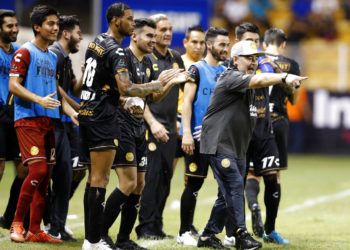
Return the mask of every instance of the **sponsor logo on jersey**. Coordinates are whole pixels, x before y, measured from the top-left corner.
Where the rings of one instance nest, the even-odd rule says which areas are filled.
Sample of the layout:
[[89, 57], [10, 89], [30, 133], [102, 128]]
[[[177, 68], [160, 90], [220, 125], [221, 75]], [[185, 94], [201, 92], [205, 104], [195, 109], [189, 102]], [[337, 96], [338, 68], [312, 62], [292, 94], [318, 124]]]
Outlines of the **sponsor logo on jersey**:
[[30, 150], [30, 154], [33, 156], [35, 156], [39, 154], [39, 148], [36, 146], [32, 146]]
[[151, 72], [149, 68], [147, 68], [146, 71], [146, 76], [149, 78], [151, 74]]

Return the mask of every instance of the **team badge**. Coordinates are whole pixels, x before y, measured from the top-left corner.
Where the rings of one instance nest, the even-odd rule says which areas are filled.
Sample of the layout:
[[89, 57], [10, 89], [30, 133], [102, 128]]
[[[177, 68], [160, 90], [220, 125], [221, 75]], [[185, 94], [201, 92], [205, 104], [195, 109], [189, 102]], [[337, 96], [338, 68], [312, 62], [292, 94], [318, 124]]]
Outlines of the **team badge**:
[[173, 62], [172, 68], [175, 69], [179, 69], [179, 65], [175, 62], [174, 64]]
[[134, 154], [132, 152], [128, 152], [125, 157], [127, 161], [132, 162], [134, 159]]
[[38, 155], [39, 151], [39, 148], [36, 146], [32, 146], [30, 150], [31, 155], [34, 156]]
[[191, 163], [189, 166], [190, 173], [191, 172], [195, 172], [198, 168], [196, 163]]
[[147, 68], [146, 71], [146, 76], [149, 78], [151, 74], [151, 72], [149, 68]]
[[227, 168], [230, 166], [230, 160], [226, 158], [222, 160], [221, 163], [222, 167]]
[[119, 143], [118, 139], [114, 139], [114, 141], [113, 141], [115, 146], [118, 147], [119, 145]]
[[155, 151], [157, 148], [156, 144], [152, 142], [148, 144], [148, 149], [151, 151]]

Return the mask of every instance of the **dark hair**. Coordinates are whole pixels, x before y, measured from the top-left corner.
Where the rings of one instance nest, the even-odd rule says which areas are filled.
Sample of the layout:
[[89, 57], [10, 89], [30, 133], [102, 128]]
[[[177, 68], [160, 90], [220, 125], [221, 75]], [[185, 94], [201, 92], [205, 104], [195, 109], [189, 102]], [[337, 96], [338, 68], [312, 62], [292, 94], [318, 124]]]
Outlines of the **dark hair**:
[[122, 17], [124, 15], [125, 11], [131, 9], [127, 4], [120, 2], [119, 3], [115, 3], [109, 6], [106, 13], [106, 17], [109, 24], [113, 18], [114, 17]]
[[45, 5], [37, 5], [39, 6], [35, 6], [30, 14], [30, 19], [32, 26], [33, 31], [35, 36], [37, 33], [34, 29], [34, 25], [36, 25], [41, 26], [44, 21], [46, 20], [47, 16], [54, 15], [58, 16], [59, 18], [59, 14], [57, 10], [49, 6]]
[[271, 28], [267, 30], [266, 31], [264, 35], [264, 43], [265, 41], [266, 45], [273, 44], [279, 47], [282, 44], [287, 41], [287, 39], [286, 35], [282, 29], [276, 28]]
[[0, 9], [0, 26], [1, 28], [4, 22], [4, 18], [7, 17], [15, 17], [16, 15], [16, 13], [12, 10], [4, 9]]
[[78, 17], [75, 15], [62, 15], [64, 16], [60, 16], [59, 21], [59, 26], [58, 39], [61, 38], [62, 34], [64, 30], [71, 31], [75, 28], [76, 24], [78, 26], [80, 26], [80, 23]]
[[135, 30], [140, 29], [146, 26], [150, 27], [154, 29], [156, 29], [156, 23], [152, 20], [148, 18], [139, 18], [134, 20], [135, 24], [135, 28], [134, 28]]
[[194, 25], [189, 27], [188, 27], [185, 34], [185, 38], [189, 39], [187, 38], [189, 38], [192, 31], [196, 31], [204, 33], [204, 32], [203, 28], [199, 25]]
[[239, 24], [235, 29], [235, 33], [236, 39], [241, 40], [243, 36], [244, 33], [249, 32], [259, 34], [260, 32], [258, 27], [254, 24], [247, 22], [246, 22]]
[[227, 36], [229, 35], [228, 31], [226, 29], [222, 28], [214, 27], [210, 27], [206, 32], [205, 37], [205, 41], [209, 41], [208, 40], [216, 38], [218, 35]]

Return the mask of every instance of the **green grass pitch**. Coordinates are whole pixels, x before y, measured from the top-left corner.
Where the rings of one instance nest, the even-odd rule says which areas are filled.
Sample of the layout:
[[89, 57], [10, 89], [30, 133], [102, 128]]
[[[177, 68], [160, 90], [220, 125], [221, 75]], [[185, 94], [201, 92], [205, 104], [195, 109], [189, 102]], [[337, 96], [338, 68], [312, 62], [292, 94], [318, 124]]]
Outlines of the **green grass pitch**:
[[[276, 229], [292, 243], [288, 246], [278, 246], [271, 244], [264, 244], [263, 249], [350, 249], [350, 157], [340, 156], [333, 157], [313, 155], [303, 156], [295, 155], [290, 157], [289, 164], [289, 169], [281, 173], [282, 191], [282, 197]], [[82, 183], [70, 204], [68, 226], [74, 231], [74, 235], [78, 239], [78, 243], [65, 243], [61, 245], [56, 245], [28, 243], [21, 244], [11, 243], [8, 237], [9, 231], [0, 228], [0, 250], [29, 249], [81, 249], [83, 237], [83, 196], [84, 184]], [[177, 235], [179, 227], [179, 200], [184, 187], [183, 180], [183, 163], [181, 159], [174, 174], [171, 192], [164, 215], [164, 229], [168, 234]], [[199, 193], [194, 222], [197, 228], [203, 229], [207, 221], [217, 190], [217, 184], [210, 173]], [[4, 212], [14, 174], [12, 165], [8, 163], [5, 170], [5, 174], [0, 185], [0, 215]], [[164, 240], [162, 241], [137, 241], [142, 245], [152, 249], [195, 249], [177, 245], [175, 240]], [[108, 189], [109, 193], [117, 183], [116, 173], [112, 172]], [[109, 232], [114, 239], [120, 224], [118, 220]], [[264, 216], [263, 193], [263, 184], [261, 184], [260, 201]], [[250, 232], [251, 230], [250, 213], [247, 211], [247, 225]], [[224, 234], [218, 236], [223, 239]], [[132, 237], [136, 238], [134, 231]]]

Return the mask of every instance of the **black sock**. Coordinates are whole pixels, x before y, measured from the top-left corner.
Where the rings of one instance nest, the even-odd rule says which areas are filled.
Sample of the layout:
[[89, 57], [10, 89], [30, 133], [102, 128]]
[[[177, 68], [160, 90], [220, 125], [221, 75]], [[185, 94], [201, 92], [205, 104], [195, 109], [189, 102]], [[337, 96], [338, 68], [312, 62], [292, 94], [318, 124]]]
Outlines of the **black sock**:
[[273, 175], [268, 175], [264, 176], [265, 189], [264, 200], [266, 208], [266, 212], [265, 231], [268, 235], [269, 234], [274, 230], [275, 230], [275, 223], [277, 216], [279, 204], [281, 196], [281, 187], [279, 183], [278, 182], [277, 175], [275, 174]]
[[121, 217], [121, 221], [120, 226], [119, 233], [117, 237], [117, 242], [121, 242], [126, 241], [130, 239], [130, 235], [131, 233], [137, 217], [139, 203], [140, 199], [140, 195], [135, 194], [131, 194], [127, 199], [125, 203], [122, 208]]
[[71, 199], [73, 196], [80, 183], [84, 178], [86, 174], [86, 170], [84, 169], [80, 170], [73, 170], [73, 176], [71, 184], [71, 188], [70, 195], [69, 199]]
[[179, 234], [180, 235], [190, 230], [191, 225], [193, 224], [193, 220], [194, 214], [197, 198], [198, 192], [202, 186], [204, 182], [204, 178], [195, 177], [191, 177], [189, 176], [184, 190], [181, 197], [181, 206], [180, 210], [181, 224]]
[[104, 236], [108, 235], [108, 231], [109, 229], [113, 224], [117, 218], [121, 210], [121, 208], [125, 202], [127, 200], [128, 196], [124, 194], [117, 188], [115, 188], [115, 190], [111, 193], [106, 202], [106, 203], [102, 219], [102, 222], [101, 235]]
[[89, 207], [88, 198], [90, 186], [90, 183], [86, 183], [86, 185], [84, 195], [83, 201], [84, 209], [84, 223], [85, 239], [88, 239], [88, 231], [89, 219], [88, 221], [89, 215]]
[[18, 199], [23, 181], [25, 180], [23, 179], [21, 179], [17, 176], [16, 176], [11, 186], [9, 199], [7, 205], [6, 209], [3, 215], [10, 227], [14, 218], [14, 215], [16, 210]]
[[101, 237], [101, 223], [103, 216], [103, 211], [104, 207], [103, 206], [105, 199], [106, 188], [96, 187], [92, 187], [90, 186], [88, 201], [90, 211], [89, 212], [89, 222], [88, 239], [90, 243], [96, 243], [100, 241]]
[[258, 204], [258, 195], [260, 190], [259, 183], [256, 179], [247, 179], [245, 191], [246, 191], [246, 197], [248, 204], [249, 209], [252, 210], [252, 206], [255, 204]]

